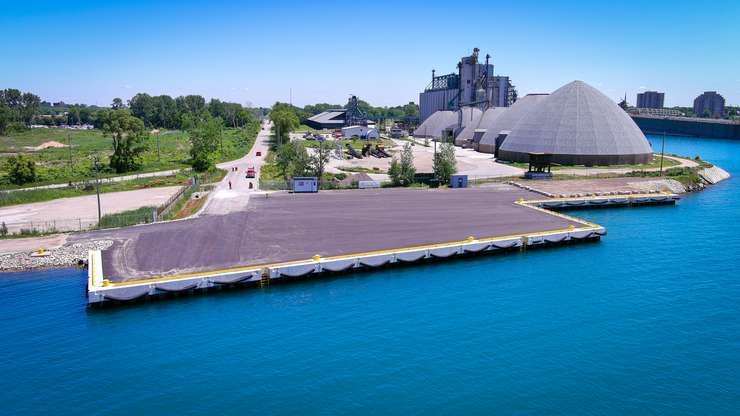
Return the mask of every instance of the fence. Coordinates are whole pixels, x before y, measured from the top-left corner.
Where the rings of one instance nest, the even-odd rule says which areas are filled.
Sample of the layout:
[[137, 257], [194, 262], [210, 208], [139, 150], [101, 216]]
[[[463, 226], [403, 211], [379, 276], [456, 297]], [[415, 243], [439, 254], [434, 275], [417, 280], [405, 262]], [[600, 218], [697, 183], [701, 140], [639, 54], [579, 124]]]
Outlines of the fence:
[[189, 179], [188, 184], [182, 187], [163, 204], [157, 207], [142, 207], [134, 210], [104, 215], [99, 224], [97, 217], [82, 217], [62, 219], [54, 219], [38, 221], [20, 221], [16, 222], [0, 220], [0, 237], [11, 235], [30, 236], [62, 232], [85, 231], [102, 228], [115, 228], [138, 224], [155, 222], [163, 217], [185, 195], [199, 184], [197, 177]]
[[[102, 185], [136, 180], [149, 178], [174, 176], [180, 174], [188, 174], [193, 170], [190, 168], [184, 168], [184, 169], [154, 172], [142, 173], [131, 175], [103, 177], [100, 178], [100, 184]], [[56, 183], [54, 184], [42, 185], [30, 187], [2, 190], [0, 193], [6, 193], [45, 189], [60, 189], [70, 187], [70, 183]], [[94, 187], [96, 182], [95, 178], [88, 178], [90, 179], [79, 180], [71, 182], [71, 187], [80, 188], [90, 188]]]
[[153, 213], [154, 207], [145, 207], [141, 212], [126, 214], [117, 214], [107, 215], [102, 218], [99, 227], [97, 217], [89, 218], [81, 218], [58, 219], [43, 221], [7, 222], [0, 223], [0, 231], [6, 230], [7, 235], [31, 236], [61, 232], [86, 231], [102, 228], [113, 228], [136, 224], [153, 222], [154, 217]]
[[159, 218], [167, 214], [177, 202], [184, 195], [190, 190], [198, 186], [198, 178], [194, 176], [189, 180], [187, 185], [182, 187], [163, 204], [159, 206], [156, 210], [156, 217]]

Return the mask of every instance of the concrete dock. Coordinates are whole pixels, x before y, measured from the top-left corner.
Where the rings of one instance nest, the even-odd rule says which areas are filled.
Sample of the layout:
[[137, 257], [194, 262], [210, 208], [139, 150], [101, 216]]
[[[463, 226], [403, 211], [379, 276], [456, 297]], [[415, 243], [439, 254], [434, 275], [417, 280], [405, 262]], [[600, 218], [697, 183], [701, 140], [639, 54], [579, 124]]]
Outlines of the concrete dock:
[[[541, 195], [506, 185], [494, 185], [487, 187], [464, 189], [385, 189], [323, 192], [316, 194], [274, 194], [251, 198], [247, 211], [112, 231], [100, 235], [115, 240], [114, 246], [102, 253], [92, 251], [90, 259], [89, 303], [111, 300], [126, 300], [176, 291], [186, 291], [239, 282], [264, 282], [270, 279], [420, 260], [426, 258], [442, 258], [461, 254], [597, 238], [605, 233], [604, 227], [545, 209], [588, 204], [589, 199], [571, 200], [561, 206], [544, 204]], [[677, 197], [665, 195], [651, 195], [662, 203], [673, 203]], [[643, 196], [627, 196], [636, 203], [651, 202]], [[594, 206], [605, 203], [599, 199]]]

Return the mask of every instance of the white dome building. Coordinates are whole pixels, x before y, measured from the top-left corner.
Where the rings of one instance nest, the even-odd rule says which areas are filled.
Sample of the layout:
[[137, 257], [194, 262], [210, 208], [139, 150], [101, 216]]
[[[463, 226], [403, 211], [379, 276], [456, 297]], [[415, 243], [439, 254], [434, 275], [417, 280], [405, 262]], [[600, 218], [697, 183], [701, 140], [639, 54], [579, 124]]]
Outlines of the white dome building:
[[[510, 132], [499, 146], [498, 159], [520, 162], [528, 162], [530, 153], [547, 153], [552, 155], [552, 162], [567, 165], [612, 165], [648, 163], [652, 158], [652, 148], [644, 135], [628, 114], [602, 93], [589, 85], [581, 81], [573, 81], [535, 103], [525, 115], [509, 128]], [[518, 101], [509, 111], [513, 111], [519, 103]]]

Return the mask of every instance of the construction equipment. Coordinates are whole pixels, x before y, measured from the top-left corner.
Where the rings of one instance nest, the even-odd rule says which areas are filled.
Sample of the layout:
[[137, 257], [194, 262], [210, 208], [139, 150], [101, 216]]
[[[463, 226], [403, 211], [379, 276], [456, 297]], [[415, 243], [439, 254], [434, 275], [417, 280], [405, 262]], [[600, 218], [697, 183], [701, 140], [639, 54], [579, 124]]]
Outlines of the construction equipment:
[[391, 157], [391, 155], [385, 151], [384, 146], [380, 145], [376, 145], [376, 151], [383, 157]]
[[358, 153], [352, 146], [350, 143], [348, 143], [346, 144], [348, 152], [350, 155], [351, 156], [358, 159], [362, 159], [364, 157]]

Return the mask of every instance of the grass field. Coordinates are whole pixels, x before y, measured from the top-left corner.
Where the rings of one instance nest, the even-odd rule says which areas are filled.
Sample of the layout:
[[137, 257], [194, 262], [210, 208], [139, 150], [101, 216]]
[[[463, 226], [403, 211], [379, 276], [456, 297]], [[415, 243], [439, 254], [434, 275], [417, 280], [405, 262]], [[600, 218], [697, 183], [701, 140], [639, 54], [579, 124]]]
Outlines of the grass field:
[[141, 207], [141, 208], [125, 211], [120, 213], [104, 215], [100, 220], [97, 229], [124, 227], [138, 224], [149, 223], [153, 221], [153, 211], [156, 207]]
[[[568, 166], [554, 165], [551, 167], [552, 171], [563, 170], [596, 169], [606, 169], [604, 170], [621, 169], [639, 170], [648, 169], [656, 169], [660, 167], [660, 156], [654, 156], [650, 163], [638, 165], [622, 165], [600, 166], [583, 166], [585, 165]], [[668, 158], [664, 158], [663, 163], [663, 168], [667, 168], [679, 165], [678, 161]], [[528, 168], [528, 163], [516, 162], [512, 163], [508, 163], [506, 164], [524, 169]]]
[[[159, 159], [157, 149], [157, 135], [151, 134], [147, 143], [148, 149], [142, 156], [142, 167], [137, 171], [118, 175], [107, 168], [109, 157], [112, 152], [112, 140], [98, 130], [31, 129], [0, 137], [0, 189], [13, 189], [18, 187], [8, 182], [5, 169], [7, 157], [20, 153], [31, 157], [36, 161], [37, 179], [34, 183], [25, 184], [24, 187], [36, 186], [45, 184], [83, 181], [94, 178], [93, 155], [99, 155], [103, 166], [102, 177], [108, 177], [181, 168], [188, 167], [190, 145], [187, 133], [180, 131], [162, 131], [159, 135]], [[218, 162], [236, 159], [247, 153], [254, 143], [256, 135], [237, 129], [225, 129], [223, 136], [223, 148], [218, 150], [217, 157]], [[37, 151], [30, 148], [51, 141], [62, 143], [65, 147], [52, 147]]]

